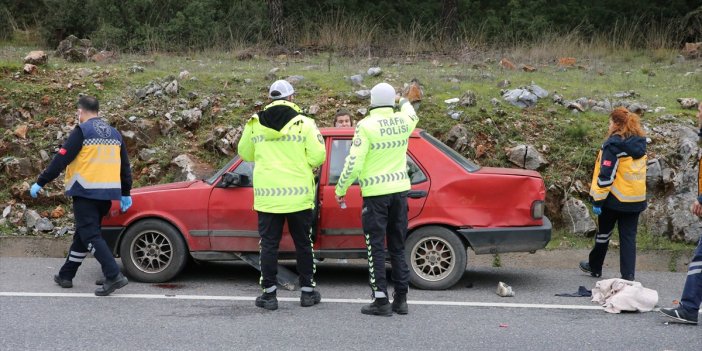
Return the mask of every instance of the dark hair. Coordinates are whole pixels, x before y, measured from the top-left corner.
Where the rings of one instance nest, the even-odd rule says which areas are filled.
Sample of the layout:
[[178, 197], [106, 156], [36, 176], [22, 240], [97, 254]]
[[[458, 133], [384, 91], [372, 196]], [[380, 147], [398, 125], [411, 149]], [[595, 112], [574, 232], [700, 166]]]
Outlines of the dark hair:
[[351, 112], [346, 109], [342, 108], [340, 110], [339, 108], [335, 114], [333, 122], [335, 124], [337, 123], [338, 117], [348, 115], [350, 119], [352, 119], [352, 115]]
[[99, 112], [99, 104], [98, 100], [94, 97], [90, 96], [83, 96], [79, 98], [78, 103], [78, 108], [83, 109], [83, 110], [96, 113]]

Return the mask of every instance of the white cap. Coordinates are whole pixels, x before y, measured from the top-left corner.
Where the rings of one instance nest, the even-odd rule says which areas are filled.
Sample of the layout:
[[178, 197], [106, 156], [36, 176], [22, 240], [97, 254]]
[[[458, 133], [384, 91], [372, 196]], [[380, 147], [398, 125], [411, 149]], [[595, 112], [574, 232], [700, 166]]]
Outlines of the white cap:
[[292, 85], [288, 81], [284, 80], [277, 80], [270, 86], [269, 93], [269, 97], [274, 100], [283, 99], [294, 94], [294, 89]]
[[394, 88], [390, 84], [386, 83], [379, 83], [371, 89], [371, 107], [386, 106], [394, 106], [396, 93]]

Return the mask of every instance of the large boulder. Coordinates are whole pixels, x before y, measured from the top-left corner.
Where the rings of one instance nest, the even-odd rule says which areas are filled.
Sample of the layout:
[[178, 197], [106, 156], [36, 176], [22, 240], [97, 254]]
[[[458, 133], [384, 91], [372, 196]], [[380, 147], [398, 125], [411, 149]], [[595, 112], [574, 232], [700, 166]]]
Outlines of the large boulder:
[[596, 232], [597, 228], [595, 222], [590, 215], [588, 208], [583, 201], [575, 198], [569, 198], [563, 203], [562, 212], [562, 218], [565, 228], [571, 232], [578, 235], [588, 235]]
[[71, 34], [70, 36], [60, 42], [56, 50], [56, 54], [70, 62], [85, 62], [99, 52], [92, 46], [91, 40], [86, 39], [80, 39]]
[[702, 57], [702, 42], [693, 43], [689, 42], [685, 43], [685, 47], [681, 50], [681, 54], [685, 57], [689, 59], [693, 59]]
[[539, 170], [548, 164], [548, 162], [534, 146], [522, 144], [508, 150], [507, 155], [510, 162], [522, 168], [532, 170]]
[[25, 64], [40, 65], [46, 64], [48, 61], [48, 55], [43, 51], [38, 51], [32, 51], [28, 53], [25, 57], [23, 61]]

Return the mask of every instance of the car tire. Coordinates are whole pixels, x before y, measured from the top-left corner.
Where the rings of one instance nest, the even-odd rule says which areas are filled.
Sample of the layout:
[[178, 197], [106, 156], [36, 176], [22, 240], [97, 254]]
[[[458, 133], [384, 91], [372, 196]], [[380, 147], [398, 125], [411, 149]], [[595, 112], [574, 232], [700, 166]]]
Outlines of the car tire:
[[449, 289], [461, 279], [466, 269], [467, 259], [467, 249], [456, 233], [449, 229], [437, 226], [419, 228], [411, 234], [406, 241], [405, 252], [410, 274], [410, 281], [412, 285], [420, 289], [431, 290], [440, 290]]
[[165, 221], [153, 219], [148, 219], [139, 222], [128, 228], [121, 241], [120, 248], [120, 256], [127, 275], [137, 281], [151, 283], [160, 283], [168, 281], [173, 278], [183, 270], [188, 260], [188, 250], [181, 234], [177, 229]]

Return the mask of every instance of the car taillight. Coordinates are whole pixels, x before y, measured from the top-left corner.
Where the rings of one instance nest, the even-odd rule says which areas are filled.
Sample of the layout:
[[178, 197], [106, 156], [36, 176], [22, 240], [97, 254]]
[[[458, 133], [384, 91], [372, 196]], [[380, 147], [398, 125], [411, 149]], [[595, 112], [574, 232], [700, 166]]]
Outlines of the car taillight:
[[539, 200], [532, 202], [531, 210], [531, 214], [534, 219], [539, 219], [543, 218], [544, 212], [544, 202], [540, 200]]

